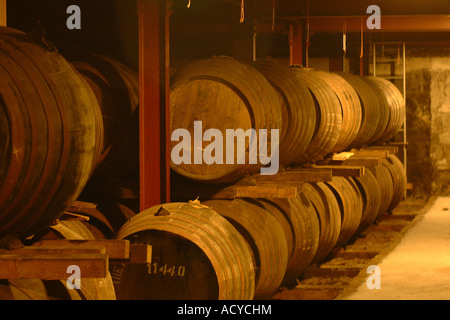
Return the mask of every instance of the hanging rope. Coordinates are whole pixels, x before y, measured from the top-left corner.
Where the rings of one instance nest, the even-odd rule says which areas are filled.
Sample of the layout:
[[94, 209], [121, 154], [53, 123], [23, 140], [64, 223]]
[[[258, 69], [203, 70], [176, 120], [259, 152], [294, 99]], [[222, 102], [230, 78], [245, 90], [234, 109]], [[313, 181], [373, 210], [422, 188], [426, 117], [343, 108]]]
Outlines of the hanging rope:
[[241, 12], [240, 19], [240, 23], [243, 23], [245, 18], [245, 14], [244, 9], [245, 5], [244, 4], [244, 0], [241, 0]]
[[307, 19], [306, 44], [306, 51], [305, 64], [306, 68], [309, 68], [309, 56], [310, 38], [310, 16], [309, 18], [310, 10], [310, 4], [309, 0], [307, 0]]
[[346, 18], [344, 18], [343, 25], [343, 49], [344, 55], [347, 51], [346, 42], [346, 35], [347, 31]]
[[361, 39], [360, 43], [361, 41], [360, 55], [360, 59], [362, 59], [364, 55], [364, 37], [363, 33], [364, 29], [363, 22], [363, 18], [361, 15]]
[[272, 31], [274, 31], [275, 25], [275, 0], [273, 0], [273, 4], [272, 19]]
[[188, 0], [187, 8], [190, 8], [191, 4], [191, 0]]

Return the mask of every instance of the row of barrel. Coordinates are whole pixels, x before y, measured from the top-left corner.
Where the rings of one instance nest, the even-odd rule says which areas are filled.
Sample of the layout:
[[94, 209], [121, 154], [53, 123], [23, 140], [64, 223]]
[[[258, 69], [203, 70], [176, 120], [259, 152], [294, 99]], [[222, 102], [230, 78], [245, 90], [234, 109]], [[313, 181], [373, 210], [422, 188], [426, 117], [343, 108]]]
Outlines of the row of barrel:
[[281, 286], [291, 287], [296, 285], [296, 281], [311, 264], [323, 262], [333, 249], [344, 245], [370, 227], [380, 215], [395, 208], [402, 199], [406, 188], [405, 169], [396, 155], [391, 155], [378, 165], [365, 168], [365, 174], [359, 177], [334, 177], [329, 182], [305, 183], [303, 190], [292, 199], [264, 198], [211, 199], [201, 203], [197, 200], [186, 203], [171, 203], [159, 205], [137, 214], [126, 222], [117, 233], [117, 239], [128, 239], [133, 242], [152, 244], [153, 260], [150, 266], [123, 265], [120, 270], [120, 277], [116, 278], [115, 288], [118, 299], [270, 299]]
[[[202, 121], [203, 131], [214, 128], [220, 130], [224, 137], [229, 129], [257, 130], [266, 129], [269, 136], [272, 129], [279, 129], [279, 162], [282, 167], [286, 167], [316, 162], [333, 153], [374, 144], [380, 144], [393, 138], [402, 127], [405, 113], [405, 103], [401, 93], [394, 84], [382, 78], [358, 76], [343, 72], [333, 73], [297, 67], [286, 67], [272, 59], [258, 60], [250, 65], [227, 57], [220, 56], [196, 61], [181, 68], [171, 77], [171, 129], [186, 128], [192, 137], [197, 136], [193, 125], [194, 121]], [[194, 163], [193, 152], [188, 157], [190, 161], [172, 164], [171, 168], [180, 175], [197, 181], [215, 183], [234, 183], [244, 175], [256, 173], [262, 165], [253, 163], [237, 164], [238, 156], [236, 151], [234, 164], [210, 164]], [[172, 148], [179, 142], [174, 138]], [[192, 144], [192, 150], [200, 146]], [[247, 143], [246, 158], [249, 152]]]
[[25, 238], [52, 224], [79, 196], [89, 181], [113, 181], [139, 172], [139, 128], [138, 124], [139, 82], [138, 73], [108, 57], [80, 54], [65, 57], [54, 51], [50, 51], [31, 35], [11, 28], [0, 27], [0, 236], [11, 235]]
[[[393, 155], [380, 166], [368, 169], [362, 178], [335, 177], [331, 182], [306, 184], [303, 192], [293, 199], [243, 199], [163, 204], [136, 215], [120, 228], [117, 237], [151, 244], [154, 248], [152, 265], [124, 265], [114, 280], [118, 298], [269, 299], [280, 286], [292, 283], [310, 263], [324, 259], [334, 247], [341, 245], [373, 223], [379, 213], [394, 208], [400, 200], [406, 186], [403, 166]], [[76, 200], [89, 181], [114, 181], [138, 171], [138, 75], [127, 67], [109, 58], [89, 55], [66, 57], [45, 48], [30, 35], [10, 28], [0, 28], [0, 236], [14, 234], [24, 239], [48, 227]], [[391, 139], [401, 126], [404, 104], [393, 87], [378, 79], [284, 67], [270, 60], [258, 62], [251, 66], [223, 56], [192, 63], [180, 70], [172, 78], [171, 101], [171, 127], [191, 129], [194, 121], [202, 119], [204, 128], [281, 129], [280, 159], [283, 166], [314, 162], [333, 152]], [[174, 171], [196, 180], [232, 182], [254, 172], [259, 165], [185, 165], [171, 166]]]

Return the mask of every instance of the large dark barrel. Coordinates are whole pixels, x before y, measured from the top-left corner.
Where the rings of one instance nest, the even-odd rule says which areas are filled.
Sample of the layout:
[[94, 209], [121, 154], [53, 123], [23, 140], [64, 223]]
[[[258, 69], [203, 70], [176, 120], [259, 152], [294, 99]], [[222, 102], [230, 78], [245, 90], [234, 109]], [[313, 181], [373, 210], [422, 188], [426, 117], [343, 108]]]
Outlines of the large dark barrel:
[[356, 148], [371, 144], [379, 139], [385, 130], [387, 126], [389, 118], [389, 108], [383, 93], [379, 87], [365, 77], [363, 77], [342, 72], [338, 74], [348, 81], [357, 93], [360, 99], [362, 110], [362, 115], [361, 126], [359, 131], [351, 146]]
[[[63, 299], [64, 295], [69, 295], [70, 299], [75, 300], [116, 300], [116, 295], [112, 279], [111, 274], [108, 272], [105, 278], [83, 278], [83, 274], [81, 269], [81, 288], [78, 290], [71, 290], [67, 288], [65, 280], [45, 280], [44, 283], [49, 293], [56, 297], [59, 297]], [[33, 238], [33, 241], [65, 239], [70, 240], [95, 240], [96, 238], [93, 233], [89, 230], [89, 226], [78, 220], [61, 220], [57, 223], [43, 230]]]
[[356, 232], [358, 234], [364, 231], [374, 223], [380, 211], [381, 203], [382, 199], [381, 190], [377, 179], [371, 170], [366, 169], [364, 175], [360, 177], [349, 177], [354, 181], [358, 187], [362, 196], [363, 202], [363, 209], [360, 223], [358, 228]]
[[407, 182], [406, 171], [403, 164], [396, 155], [391, 154], [388, 159], [383, 159], [382, 163], [389, 171], [391, 175], [393, 184], [393, 195], [392, 200], [387, 208], [387, 211], [391, 211], [396, 208], [403, 199], [405, 195], [407, 186]]
[[[284, 232], [288, 241], [288, 261], [285, 274], [283, 280], [282, 285], [289, 287], [297, 285], [296, 279], [303, 274], [303, 273], [313, 260], [317, 251], [319, 243], [320, 230], [319, 219], [313, 206], [309, 199], [301, 192], [296, 198], [288, 199], [281, 199], [277, 198], [265, 199], [259, 199], [265, 206], [267, 211], [271, 213], [279, 211], [283, 214], [288, 224], [288, 228], [284, 227]], [[284, 223], [280, 222], [281, 218], [276, 219], [283, 225]], [[279, 213], [274, 214], [279, 215]]]
[[342, 118], [342, 125], [338, 141], [332, 150], [334, 152], [340, 152], [346, 150], [352, 143], [358, 134], [361, 123], [362, 111], [359, 98], [356, 92], [350, 84], [343, 78], [335, 73], [331, 73], [322, 71], [316, 71], [316, 74], [328, 83], [328, 85], [332, 88], [339, 100], [341, 108]]
[[98, 122], [95, 112], [95, 98], [91, 90], [67, 61], [57, 53], [46, 50], [29, 35], [10, 28], [0, 28], [0, 139], [2, 143], [0, 149], [0, 235], [15, 234], [21, 237], [26, 237], [48, 226], [58, 217], [75, 201], [87, 182], [95, 162]]
[[388, 209], [392, 201], [394, 192], [393, 187], [394, 189], [394, 183], [388, 168], [381, 164], [376, 166], [371, 169], [375, 176], [380, 187], [381, 195], [381, 200], [379, 212], [378, 216], [385, 213]]
[[91, 181], [108, 182], [125, 178], [130, 178], [134, 173], [136, 177], [139, 169], [139, 78], [138, 73], [125, 65], [109, 57], [96, 55], [81, 54], [77, 56], [67, 57], [90, 86], [95, 94], [103, 120], [104, 138], [97, 163]]
[[332, 250], [335, 247], [339, 237], [341, 228], [341, 217], [339, 205], [334, 195], [329, 187], [320, 181], [319, 183], [308, 183], [304, 184], [304, 193], [311, 203], [315, 210], [318, 218], [320, 228], [320, 232], [317, 250], [313, 259], [313, 262], [321, 262]]
[[307, 87], [296, 77], [292, 73], [288, 68], [273, 60], [265, 59], [267, 60], [257, 60], [253, 64], [268, 80], [275, 89], [279, 96], [282, 103], [282, 127], [280, 137], [280, 163], [286, 166], [299, 160], [309, 144], [313, 136], [316, 124], [316, 112], [313, 99]]
[[217, 300], [253, 299], [255, 288], [255, 274], [252, 254], [246, 240], [226, 219], [210, 208], [202, 204], [195, 202], [191, 203], [172, 203], [155, 206], [136, 215], [123, 225], [117, 235], [117, 239], [128, 239], [133, 243], [146, 243], [152, 245], [152, 264], [132, 265], [128, 264], [116, 265], [113, 274], [117, 298], [128, 300], [145, 300], [149, 299], [166, 300]]
[[[326, 183], [331, 189], [339, 204], [341, 216], [341, 227], [338, 239], [336, 243], [337, 246], [344, 245], [355, 235], [360, 224], [363, 212], [363, 200], [360, 192], [353, 180], [343, 177], [336, 176], [332, 178], [332, 181]], [[327, 198], [329, 202], [331, 198]]]
[[286, 271], [288, 256], [288, 248], [285, 235], [282, 227], [274, 216], [265, 210], [264, 206], [252, 200], [234, 199], [236, 200], [213, 200], [205, 201], [204, 203], [229, 220], [233, 225], [243, 236], [252, 250], [256, 274], [255, 299], [268, 299], [272, 297], [280, 287]]
[[327, 155], [331, 153], [338, 141], [342, 125], [342, 113], [340, 103], [332, 88], [312, 70], [295, 67], [291, 67], [292, 71], [297, 78], [308, 87], [313, 97], [316, 109], [316, 125], [313, 137], [309, 145], [302, 156], [300, 162], [315, 162], [322, 159]]
[[388, 141], [395, 137], [395, 135], [399, 132], [403, 125], [406, 109], [405, 101], [402, 94], [398, 88], [393, 83], [386, 79], [378, 77], [366, 77], [366, 79], [373, 83], [380, 89], [379, 92], [385, 99], [388, 106], [388, 121], [387, 125], [385, 129], [379, 137], [372, 142], [377, 143]]
[[[174, 157], [172, 153], [171, 168], [179, 174], [191, 179], [214, 183], [229, 183], [237, 181], [246, 173], [254, 173], [262, 166], [258, 158], [256, 164], [250, 163], [249, 156], [249, 143], [247, 138], [243, 149], [238, 150], [235, 142], [233, 164], [227, 163], [225, 150], [220, 150], [223, 146], [219, 144], [215, 155], [208, 147], [213, 148], [213, 142], [217, 147], [217, 141], [206, 143], [199, 147], [194, 145], [194, 121], [201, 121], [202, 128], [199, 134], [204, 133], [209, 129], [218, 129], [222, 136], [224, 149], [226, 144], [226, 131], [240, 129], [245, 132], [249, 129], [255, 129], [260, 141], [259, 129], [267, 129], [268, 154], [270, 155], [271, 129], [281, 129], [282, 118], [280, 101], [275, 91], [266, 78], [252, 66], [227, 57], [216, 57], [197, 61], [180, 69], [171, 79], [171, 132], [181, 128], [189, 131], [191, 141], [184, 141], [184, 137], [173, 137], [170, 150], [178, 156], [185, 156], [189, 160], [173, 163]], [[203, 157], [195, 160], [194, 154], [198, 153], [202, 154], [208, 152], [217, 159], [210, 159], [212, 164], [205, 163]], [[190, 148], [185, 155], [178, 147], [182, 140]], [[213, 160], [222, 161], [222, 165]], [[202, 140], [203, 136], [199, 136], [198, 140]]]

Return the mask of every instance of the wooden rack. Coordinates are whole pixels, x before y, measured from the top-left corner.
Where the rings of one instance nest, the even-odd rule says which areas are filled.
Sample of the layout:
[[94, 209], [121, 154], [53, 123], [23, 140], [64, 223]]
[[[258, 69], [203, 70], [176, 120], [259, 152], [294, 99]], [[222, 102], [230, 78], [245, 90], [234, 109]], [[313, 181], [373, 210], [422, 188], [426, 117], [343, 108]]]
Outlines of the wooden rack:
[[147, 264], [151, 263], [152, 249], [151, 245], [141, 244], [132, 244], [127, 240], [42, 240], [30, 246], [26, 246], [3, 249], [0, 249], [0, 279], [29, 279], [52, 280], [65, 280], [71, 275], [67, 272], [67, 268], [72, 265], [76, 265], [80, 268], [82, 278], [103, 278], [107, 277], [109, 270], [109, 263], [136, 264]]

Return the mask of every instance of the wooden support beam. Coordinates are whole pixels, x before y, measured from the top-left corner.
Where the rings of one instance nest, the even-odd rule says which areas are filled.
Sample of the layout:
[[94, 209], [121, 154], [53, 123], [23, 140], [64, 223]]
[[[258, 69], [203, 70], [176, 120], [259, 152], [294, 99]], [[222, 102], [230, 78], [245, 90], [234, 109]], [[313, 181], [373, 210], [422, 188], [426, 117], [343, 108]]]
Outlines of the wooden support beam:
[[[364, 32], [446, 32], [450, 31], [450, 21], [447, 14], [440, 14], [438, 15], [382, 15], [381, 22], [381, 30], [367, 28], [366, 21], [370, 15], [363, 15], [363, 23], [362, 25]], [[361, 16], [309, 16], [310, 31], [314, 33], [329, 33], [342, 32], [343, 24], [345, 19], [346, 25], [346, 29], [348, 33], [359, 33], [361, 30]], [[286, 29], [288, 24], [297, 23], [307, 20], [307, 16], [285, 16], [276, 21], [277, 29], [280, 32]], [[258, 25], [258, 33], [268, 33], [273, 32], [271, 18], [264, 18]]]
[[384, 150], [368, 149], [362, 149], [358, 150], [351, 151], [354, 152], [354, 156], [359, 157], [371, 157], [388, 158], [390, 153], [389, 150], [383, 149]]
[[31, 255], [53, 255], [58, 254], [62, 255], [85, 254], [106, 254], [105, 248], [93, 247], [87, 247], [65, 246], [25, 246], [19, 249], [9, 250], [0, 250], [0, 255], [24, 255], [22, 256]]
[[363, 166], [338, 165], [337, 165], [319, 165], [314, 167], [317, 168], [324, 169], [328, 169], [332, 170], [332, 174], [333, 176], [354, 177], [360, 177], [364, 175], [365, 175], [365, 167]]
[[355, 156], [348, 159], [342, 162], [342, 165], [359, 166], [371, 167], [376, 166], [381, 164], [381, 158], [377, 157], [359, 157]]
[[299, 190], [297, 186], [278, 186], [259, 185], [255, 186], [235, 186], [235, 197], [246, 198], [294, 198], [298, 195]]
[[139, 66], [140, 88], [140, 191], [141, 211], [158, 204], [170, 201], [170, 171], [169, 132], [170, 128], [169, 107], [170, 88], [169, 73], [169, 33], [170, 1], [160, 0], [138, 0], [139, 33]]
[[287, 185], [272, 183], [251, 183], [249, 184], [245, 184], [228, 186], [221, 189], [217, 189], [213, 186], [200, 185], [193, 185], [189, 187], [181, 189], [179, 194], [173, 194], [176, 200], [174, 201], [187, 201], [199, 198], [200, 201], [204, 201], [210, 199], [220, 199], [251, 198], [295, 198], [296, 194], [302, 190], [301, 185]]
[[0, 27], [6, 27], [7, 25], [7, 0], [0, 0]]
[[52, 254], [4, 254], [0, 255], [0, 279], [30, 279], [53, 280], [62, 280], [67, 279], [72, 274], [67, 272], [68, 267], [74, 265], [80, 267], [81, 278], [104, 278], [107, 276], [109, 267], [107, 254], [62, 254], [58, 253]]
[[332, 177], [332, 169], [308, 168], [294, 168], [279, 173], [275, 175], [256, 175], [252, 177], [256, 183], [278, 183], [282, 185], [299, 185], [303, 183], [314, 182], [320, 182], [331, 181]]
[[91, 248], [104, 249], [106, 254], [108, 255], [110, 259], [116, 259], [120, 260], [124, 259], [130, 259], [130, 248], [131, 246], [129, 240], [112, 240], [108, 239], [90, 240], [75, 240], [59, 239], [57, 240], [41, 240], [33, 245], [36, 246], [41, 246], [64, 247], [68, 247], [70, 246], [78, 248]]
[[370, 150], [385, 150], [389, 152], [389, 154], [398, 154], [398, 146], [392, 145], [384, 145], [380, 146], [371, 146], [367, 149]]

